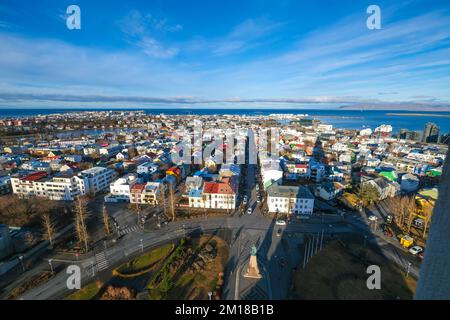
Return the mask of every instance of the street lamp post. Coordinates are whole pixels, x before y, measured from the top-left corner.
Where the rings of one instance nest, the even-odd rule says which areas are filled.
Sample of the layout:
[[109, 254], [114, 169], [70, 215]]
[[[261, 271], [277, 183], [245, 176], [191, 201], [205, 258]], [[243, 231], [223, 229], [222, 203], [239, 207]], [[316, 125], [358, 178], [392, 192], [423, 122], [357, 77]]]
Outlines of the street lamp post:
[[52, 275], [54, 272], [54, 271], [52, 263], [52, 259], [48, 259], [48, 261], [51, 271]]
[[322, 229], [321, 234], [320, 246], [320, 250], [322, 250], [323, 242], [324, 233], [324, 229]]
[[22, 256], [19, 256], [18, 258], [20, 262], [22, 267], [22, 271], [24, 272], [25, 270], [24, 261], [23, 263], [24, 256], [20, 255]]

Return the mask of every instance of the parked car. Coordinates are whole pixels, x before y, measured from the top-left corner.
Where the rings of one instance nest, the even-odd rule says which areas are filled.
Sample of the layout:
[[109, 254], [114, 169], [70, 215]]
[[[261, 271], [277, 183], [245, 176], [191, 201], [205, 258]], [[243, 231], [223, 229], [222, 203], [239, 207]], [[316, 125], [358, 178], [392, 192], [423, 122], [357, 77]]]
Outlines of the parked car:
[[276, 225], [283, 226], [287, 225], [286, 224], [286, 221], [279, 219], [280, 220], [276, 220]]
[[389, 227], [385, 222], [383, 225], [382, 223], [382, 230], [385, 236], [389, 237], [393, 237], [393, 233]]
[[247, 214], [250, 214], [248, 215], [252, 214], [252, 210], [253, 212], [252, 208], [248, 208], [247, 210]]
[[368, 219], [371, 221], [376, 222], [378, 219], [378, 217], [374, 215], [370, 215]]
[[416, 255], [422, 252], [423, 252], [423, 248], [419, 246], [416, 245], [416, 246], [411, 247], [409, 250], [410, 253], [414, 255]]
[[276, 235], [279, 237], [281, 236], [282, 230], [283, 229], [279, 228]]
[[423, 252], [419, 252], [417, 255], [417, 257], [421, 260], [425, 259], [424, 258], [425, 251], [421, 251]]
[[243, 198], [243, 204], [246, 205], [248, 200], [247, 201], [247, 197], [246, 194]]
[[259, 184], [256, 184], [256, 191], [259, 191]]

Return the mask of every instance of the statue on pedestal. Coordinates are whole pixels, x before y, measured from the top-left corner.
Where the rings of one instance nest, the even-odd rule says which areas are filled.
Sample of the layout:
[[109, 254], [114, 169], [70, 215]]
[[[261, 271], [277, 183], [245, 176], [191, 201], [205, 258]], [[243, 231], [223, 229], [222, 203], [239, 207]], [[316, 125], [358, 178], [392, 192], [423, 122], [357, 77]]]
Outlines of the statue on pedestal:
[[244, 277], [251, 278], [261, 279], [263, 277], [262, 276], [259, 270], [257, 260], [257, 250], [255, 246], [252, 247], [252, 248], [250, 257], [246, 272], [245, 271]]

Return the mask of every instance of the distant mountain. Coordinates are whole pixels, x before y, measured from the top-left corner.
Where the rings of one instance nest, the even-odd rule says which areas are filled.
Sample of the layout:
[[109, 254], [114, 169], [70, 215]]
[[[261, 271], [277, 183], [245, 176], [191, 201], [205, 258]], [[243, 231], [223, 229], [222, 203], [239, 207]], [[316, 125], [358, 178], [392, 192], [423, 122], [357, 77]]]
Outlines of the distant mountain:
[[394, 104], [380, 104], [366, 105], [368, 104], [360, 105], [344, 105], [337, 108], [344, 110], [376, 110], [397, 111], [401, 110], [408, 111], [422, 111], [445, 112], [450, 112], [450, 106], [446, 105], [439, 105], [417, 104], [398, 104], [392, 103]]

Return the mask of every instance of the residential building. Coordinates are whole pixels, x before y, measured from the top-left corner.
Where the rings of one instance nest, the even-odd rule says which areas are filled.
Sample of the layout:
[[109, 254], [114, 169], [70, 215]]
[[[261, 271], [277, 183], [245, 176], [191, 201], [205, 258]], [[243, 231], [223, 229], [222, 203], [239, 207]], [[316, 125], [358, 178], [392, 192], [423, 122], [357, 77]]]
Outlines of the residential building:
[[119, 178], [110, 184], [110, 194], [105, 197], [105, 201], [110, 202], [120, 202], [118, 201], [130, 202], [130, 198], [131, 190], [132, 186], [139, 181], [135, 174], [129, 174], [125, 176], [120, 178]]
[[0, 177], [0, 195], [2, 195], [10, 193], [12, 191], [11, 186], [11, 177], [9, 176], [2, 176], [4, 177]]
[[428, 122], [425, 126], [422, 137], [422, 142], [431, 143], [438, 143], [439, 141], [439, 127], [434, 123]]
[[343, 193], [344, 187], [341, 183], [337, 182], [326, 182], [318, 187], [318, 193], [319, 197], [327, 201], [332, 200], [339, 196]]
[[52, 176], [45, 172], [39, 171], [24, 175], [17, 174], [11, 177], [11, 182], [13, 193], [23, 197], [31, 197], [33, 196], [46, 198], [52, 200], [64, 200], [68, 201], [73, 200], [78, 196], [97, 193], [105, 190], [116, 176], [114, 170], [99, 167], [96, 167], [82, 171], [77, 176], [72, 173], [61, 172]]
[[154, 162], [147, 161], [149, 162], [145, 162], [137, 166], [137, 172], [138, 174], [142, 174], [151, 175], [157, 172], [159, 167], [157, 166], [159, 165], [152, 163]]
[[163, 184], [159, 182], [149, 182], [145, 183], [138, 183], [134, 184], [131, 190], [130, 199], [131, 203], [143, 204], [158, 205], [161, 198], [161, 193], [163, 192], [164, 188]]
[[309, 215], [313, 213], [314, 207], [314, 197], [310, 191], [304, 186], [281, 186], [276, 184], [269, 187], [267, 191], [267, 200], [269, 212], [274, 213], [280, 213]]
[[419, 185], [419, 181], [418, 177], [412, 174], [406, 174], [401, 177], [401, 184], [400, 182], [401, 187], [401, 191], [406, 193], [415, 191], [418, 189]]

